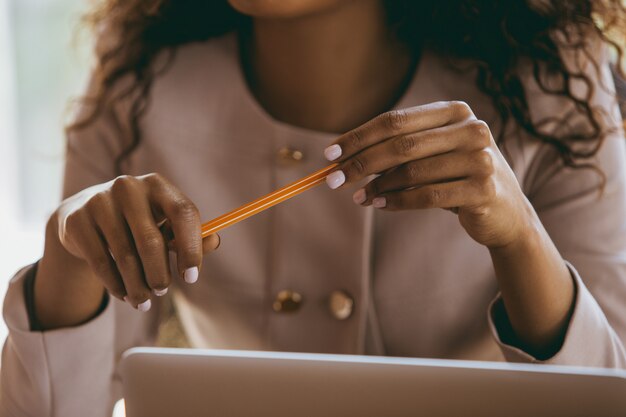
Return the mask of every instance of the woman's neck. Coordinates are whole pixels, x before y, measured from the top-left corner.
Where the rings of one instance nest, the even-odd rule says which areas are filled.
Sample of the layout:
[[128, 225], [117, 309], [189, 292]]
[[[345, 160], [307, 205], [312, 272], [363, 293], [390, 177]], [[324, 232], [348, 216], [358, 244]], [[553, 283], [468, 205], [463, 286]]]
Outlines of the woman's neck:
[[244, 61], [251, 90], [266, 110], [277, 119], [287, 123], [315, 130], [340, 133], [349, 130], [393, 106], [406, 88], [414, 70], [414, 59], [409, 49], [393, 38], [388, 28], [383, 3], [379, 0], [348, 1], [324, 13], [295, 19], [255, 19], [252, 28], [252, 37], [244, 51]]

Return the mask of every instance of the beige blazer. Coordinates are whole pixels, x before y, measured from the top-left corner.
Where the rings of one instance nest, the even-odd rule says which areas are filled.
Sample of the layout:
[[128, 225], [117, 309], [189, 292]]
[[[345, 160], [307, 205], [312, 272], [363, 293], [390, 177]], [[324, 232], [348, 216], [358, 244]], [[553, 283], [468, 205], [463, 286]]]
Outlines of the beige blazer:
[[[538, 362], [519, 348], [501, 343], [495, 322], [507, 325], [488, 251], [466, 235], [455, 215], [442, 209], [388, 213], [354, 205], [349, 191], [332, 191], [322, 186], [222, 232], [220, 250], [206, 257], [199, 281], [191, 286], [175, 279], [171, 293], [189, 342], [196, 347], [344, 353], [485, 360]], [[322, 151], [336, 135], [292, 127], [271, 118], [249, 93], [239, 66], [235, 37], [231, 36], [181, 47], [172, 66], [154, 83], [149, 110], [141, 124], [143, 141], [124, 168], [131, 175], [159, 172], [183, 190], [193, 200], [206, 220], [325, 166]], [[552, 150], [512, 128], [507, 131], [507, 157], [521, 185], [570, 268], [577, 288], [575, 309], [562, 349], [546, 363], [614, 367], [626, 366], [623, 342], [626, 337], [626, 158], [622, 128], [607, 138], [595, 161], [608, 176], [604, 194], [598, 194], [599, 177], [587, 170], [561, 169]], [[59, 416], [109, 415], [112, 403], [120, 394], [115, 368], [118, 356], [130, 346], [152, 344], [158, 327], [159, 305], [146, 315], [112, 299], [103, 313], [82, 326], [45, 332], [30, 332], [24, 302], [22, 280], [29, 266], [13, 277], [4, 304], [4, 316], [10, 331], [2, 355], [2, 415]], [[442, 100], [464, 100], [497, 132], [501, 129], [489, 98], [478, 91], [471, 74], [458, 74], [433, 53], [425, 53], [410, 85], [396, 107], [401, 108]], [[68, 195], [115, 177], [113, 160], [121, 148], [121, 132], [104, 116], [91, 128], [69, 138], [64, 195]], [[558, 99], [542, 95], [526, 73], [528, 97], [535, 118], [564, 115], [569, 109]], [[621, 125], [616, 105], [604, 89], [598, 89], [593, 100], [610, 113], [613, 126]], [[610, 91], [614, 87], [606, 65], [602, 81]]]

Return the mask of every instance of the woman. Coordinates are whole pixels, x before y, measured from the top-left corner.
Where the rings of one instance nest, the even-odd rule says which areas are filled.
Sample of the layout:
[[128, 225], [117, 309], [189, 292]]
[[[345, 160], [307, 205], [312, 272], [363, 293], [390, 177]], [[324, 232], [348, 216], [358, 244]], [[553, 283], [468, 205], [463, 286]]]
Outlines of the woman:
[[[369, 0], [243, 1], [213, 2], [108, 0], [92, 15], [99, 31], [98, 59], [86, 103], [70, 131], [63, 201], [47, 223], [45, 255], [37, 265], [22, 269], [12, 281], [5, 302], [5, 318], [11, 331], [3, 352], [2, 405], [6, 413], [29, 415], [105, 415], [120, 391], [114, 369], [119, 355], [130, 346], [153, 343], [163, 298], [169, 288], [191, 345], [201, 347], [286, 350], [516, 361], [612, 367], [625, 367], [626, 309], [626, 189], [623, 132], [607, 61], [609, 42], [620, 51], [626, 13], [620, 1], [485, 2], [481, 1], [414, 2]], [[326, 165], [330, 159], [340, 165], [327, 179], [330, 188], [319, 188], [222, 232], [221, 248], [218, 236], [200, 240], [200, 219], [209, 219]]]

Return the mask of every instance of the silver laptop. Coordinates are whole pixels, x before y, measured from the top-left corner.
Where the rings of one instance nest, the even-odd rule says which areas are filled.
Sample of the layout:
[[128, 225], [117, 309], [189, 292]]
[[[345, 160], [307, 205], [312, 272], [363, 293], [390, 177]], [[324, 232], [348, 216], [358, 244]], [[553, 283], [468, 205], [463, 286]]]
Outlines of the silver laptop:
[[340, 355], [281, 353], [246, 351], [134, 348], [125, 353], [121, 365], [127, 417], [205, 416], [228, 417], [254, 416], [259, 417], [345, 417], [440, 416], [523, 417], [558, 416], [604, 417], [626, 416], [626, 372], [618, 370], [461, 361]]

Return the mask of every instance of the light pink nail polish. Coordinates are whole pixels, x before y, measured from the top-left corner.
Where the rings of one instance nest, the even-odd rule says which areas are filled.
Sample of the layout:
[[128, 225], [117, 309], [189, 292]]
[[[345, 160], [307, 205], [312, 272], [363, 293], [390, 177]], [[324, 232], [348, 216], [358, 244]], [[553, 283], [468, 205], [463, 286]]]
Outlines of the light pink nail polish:
[[144, 312], [146, 312], [150, 310], [151, 306], [151, 300], [149, 299], [144, 302], [139, 304], [137, 307], [138, 310]]
[[375, 208], [382, 208], [386, 207], [387, 202], [385, 197], [375, 197], [372, 202], [372, 206]]
[[324, 155], [328, 161], [333, 161], [339, 158], [342, 154], [342, 150], [340, 146], [336, 144], [335, 144], [328, 147], [324, 150]]
[[198, 267], [192, 267], [185, 270], [184, 275], [184, 281], [190, 284], [194, 283], [198, 280], [199, 272]]
[[353, 200], [356, 204], [360, 205], [364, 203], [365, 202], [367, 198], [365, 190], [362, 188], [358, 190], [353, 194]]
[[345, 174], [340, 170], [333, 172], [326, 177], [326, 181], [328, 186], [332, 189], [336, 189], [345, 183], [346, 177], [345, 179]]
[[167, 287], [161, 290], [153, 289], [153, 291], [154, 295], [159, 296], [163, 296], [168, 293], [168, 289]]

